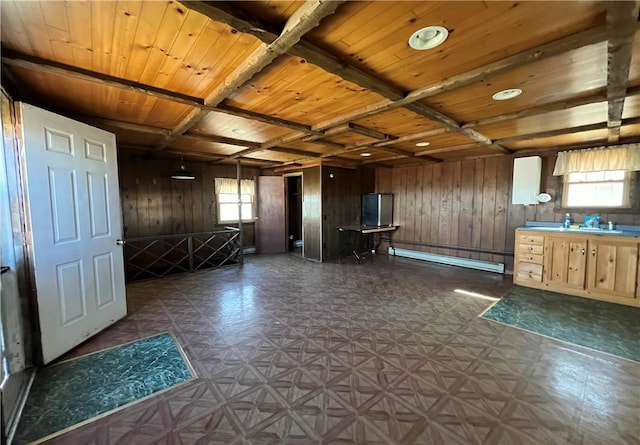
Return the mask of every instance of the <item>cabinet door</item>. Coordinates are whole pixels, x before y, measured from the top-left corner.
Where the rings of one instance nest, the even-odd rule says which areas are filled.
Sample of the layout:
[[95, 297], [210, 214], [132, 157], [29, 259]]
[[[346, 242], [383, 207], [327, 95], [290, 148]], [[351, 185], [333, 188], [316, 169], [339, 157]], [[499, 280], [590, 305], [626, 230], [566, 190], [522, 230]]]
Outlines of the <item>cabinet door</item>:
[[588, 290], [600, 294], [605, 294], [617, 297], [635, 298], [636, 292], [636, 281], [638, 277], [638, 244], [621, 241], [609, 240], [605, 239], [600, 240], [590, 239], [589, 244], [589, 261]]
[[586, 240], [574, 239], [567, 237], [557, 237], [549, 236], [545, 238], [544, 253], [544, 280], [545, 284], [558, 288], [585, 289], [586, 267], [586, 252], [587, 244]]

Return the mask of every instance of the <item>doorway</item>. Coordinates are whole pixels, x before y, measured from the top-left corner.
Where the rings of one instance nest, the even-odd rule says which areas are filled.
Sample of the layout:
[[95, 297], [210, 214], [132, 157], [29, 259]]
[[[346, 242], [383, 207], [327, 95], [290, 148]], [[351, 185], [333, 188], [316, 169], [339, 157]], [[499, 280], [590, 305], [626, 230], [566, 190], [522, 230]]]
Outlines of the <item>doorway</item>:
[[303, 244], [302, 231], [302, 175], [299, 174], [286, 177], [286, 187], [287, 197], [286, 201], [288, 248], [288, 252], [297, 255], [302, 256], [302, 248]]

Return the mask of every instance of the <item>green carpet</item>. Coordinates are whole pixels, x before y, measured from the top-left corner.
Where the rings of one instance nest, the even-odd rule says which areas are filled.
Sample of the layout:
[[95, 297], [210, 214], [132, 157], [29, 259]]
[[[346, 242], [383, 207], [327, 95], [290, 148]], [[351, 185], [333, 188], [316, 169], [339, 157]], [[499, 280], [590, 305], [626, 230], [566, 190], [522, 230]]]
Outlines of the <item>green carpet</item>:
[[495, 321], [560, 340], [631, 360], [640, 361], [640, 308], [633, 307], [524, 287], [516, 286], [501, 299], [482, 314], [483, 318]]
[[196, 377], [172, 334], [164, 333], [38, 369], [30, 391], [13, 441], [14, 445], [37, 443], [46, 438], [50, 438], [71, 428], [79, 426], [95, 418]]

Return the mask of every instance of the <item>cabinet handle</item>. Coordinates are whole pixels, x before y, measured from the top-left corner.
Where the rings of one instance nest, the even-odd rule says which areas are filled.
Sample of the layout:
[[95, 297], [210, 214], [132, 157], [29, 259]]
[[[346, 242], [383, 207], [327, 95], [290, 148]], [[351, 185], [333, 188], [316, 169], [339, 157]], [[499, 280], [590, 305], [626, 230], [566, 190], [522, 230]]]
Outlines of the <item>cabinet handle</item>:
[[592, 251], [592, 256], [595, 256], [596, 255], [596, 251], [594, 248]]
[[585, 255], [585, 250], [584, 247], [581, 251], [582, 255]]

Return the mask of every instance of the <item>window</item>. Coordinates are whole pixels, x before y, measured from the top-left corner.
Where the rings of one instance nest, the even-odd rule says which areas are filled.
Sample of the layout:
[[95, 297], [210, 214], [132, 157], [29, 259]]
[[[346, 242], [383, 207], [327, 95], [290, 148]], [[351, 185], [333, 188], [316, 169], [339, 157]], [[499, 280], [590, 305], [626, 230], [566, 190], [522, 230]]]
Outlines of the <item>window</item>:
[[217, 208], [217, 223], [238, 223], [238, 209], [241, 201], [241, 213], [243, 222], [253, 222], [254, 216], [253, 206], [255, 186], [253, 180], [241, 180], [241, 187], [240, 202], [239, 199], [236, 179], [224, 178], [215, 178], [215, 185]]
[[629, 207], [630, 181], [630, 173], [620, 170], [606, 171], [580, 172], [569, 173], [564, 176], [564, 186], [563, 207], [606, 207], [613, 208], [617, 207], [622, 208]]

